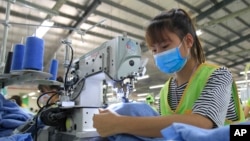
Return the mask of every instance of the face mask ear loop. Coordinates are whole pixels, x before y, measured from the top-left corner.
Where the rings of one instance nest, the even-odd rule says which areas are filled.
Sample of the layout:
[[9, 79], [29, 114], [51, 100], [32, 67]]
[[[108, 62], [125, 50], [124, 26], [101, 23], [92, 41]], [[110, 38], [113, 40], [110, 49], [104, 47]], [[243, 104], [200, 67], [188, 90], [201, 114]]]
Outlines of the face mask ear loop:
[[178, 49], [180, 53], [180, 57], [183, 58], [187, 58], [188, 59], [190, 55], [190, 50], [189, 49], [187, 50], [188, 52], [186, 57], [182, 57], [181, 54], [180, 49], [182, 46], [183, 40], [184, 42], [185, 36], [179, 45], [178, 48]]

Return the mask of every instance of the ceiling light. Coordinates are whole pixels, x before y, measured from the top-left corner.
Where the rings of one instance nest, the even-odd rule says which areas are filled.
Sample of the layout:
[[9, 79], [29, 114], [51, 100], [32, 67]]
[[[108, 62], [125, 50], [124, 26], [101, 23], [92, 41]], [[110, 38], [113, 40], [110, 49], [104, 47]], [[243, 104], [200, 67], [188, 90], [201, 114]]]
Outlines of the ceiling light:
[[239, 91], [247, 90], [247, 88], [238, 88], [238, 92]]
[[234, 83], [239, 84], [246, 83], [250, 82], [250, 80], [240, 80], [242, 81], [237, 81]]
[[37, 97], [31, 97], [31, 99], [37, 99]]
[[105, 95], [109, 96], [113, 96], [113, 93], [108, 93]]
[[246, 71], [248, 72], [240, 72], [240, 74], [246, 74], [250, 73], [250, 71]]
[[143, 75], [145, 76], [138, 77], [137, 80], [140, 80], [149, 78], [149, 75]]
[[149, 89], [151, 89], [162, 88], [164, 85], [165, 84], [160, 84], [162, 85], [158, 85], [150, 86]]
[[32, 92], [28, 94], [28, 96], [32, 96], [36, 94], [35, 92]]
[[140, 93], [142, 94], [137, 94], [138, 97], [147, 96], [149, 94], [147, 93]]
[[47, 32], [51, 27], [51, 26], [55, 25], [53, 24], [55, 23], [48, 20], [44, 20], [46, 21], [42, 21], [44, 22], [38, 27], [33, 35], [34, 36], [39, 37], [37, 38], [42, 38]]
[[29, 97], [27, 95], [23, 95], [22, 97], [23, 99]]
[[136, 100], [138, 101], [145, 101], [147, 99], [143, 98], [139, 98], [139, 99]]
[[160, 97], [158, 96], [156, 96], [155, 99], [156, 100], [160, 99]]
[[202, 32], [199, 28], [199, 30], [196, 30], [196, 35], [199, 36], [203, 33]]

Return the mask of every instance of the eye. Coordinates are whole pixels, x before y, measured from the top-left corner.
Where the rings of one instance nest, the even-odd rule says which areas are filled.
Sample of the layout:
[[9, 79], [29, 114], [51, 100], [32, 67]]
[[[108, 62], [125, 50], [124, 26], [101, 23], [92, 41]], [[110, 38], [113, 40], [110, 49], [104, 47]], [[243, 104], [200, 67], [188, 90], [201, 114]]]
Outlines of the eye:
[[161, 47], [164, 49], [168, 48], [168, 45], [165, 45]]
[[46, 92], [44, 90], [40, 90], [40, 93], [44, 94], [42, 93]]
[[151, 50], [154, 55], [157, 51], [156, 50], [156, 49], [152, 49], [154, 50]]

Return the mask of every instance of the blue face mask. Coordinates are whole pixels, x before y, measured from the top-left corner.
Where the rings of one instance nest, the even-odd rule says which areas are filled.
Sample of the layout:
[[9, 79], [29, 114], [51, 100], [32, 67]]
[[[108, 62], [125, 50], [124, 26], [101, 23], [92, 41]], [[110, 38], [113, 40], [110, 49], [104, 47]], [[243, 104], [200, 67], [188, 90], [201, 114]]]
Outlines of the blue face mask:
[[181, 44], [178, 47], [162, 52], [158, 54], [155, 54], [154, 57], [156, 64], [159, 70], [165, 73], [170, 74], [180, 71], [185, 65], [187, 61], [187, 57], [182, 57], [180, 51]]

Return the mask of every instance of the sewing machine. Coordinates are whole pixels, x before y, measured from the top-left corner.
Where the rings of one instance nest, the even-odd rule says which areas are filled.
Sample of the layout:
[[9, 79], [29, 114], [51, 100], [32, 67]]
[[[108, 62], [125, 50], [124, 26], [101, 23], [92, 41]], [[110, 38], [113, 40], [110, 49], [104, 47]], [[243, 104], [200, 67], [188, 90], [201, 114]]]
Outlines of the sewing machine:
[[[144, 67], [142, 66], [141, 53], [141, 49], [139, 43], [126, 37], [117, 37], [104, 43], [97, 48], [84, 55], [74, 62], [72, 71], [79, 77], [77, 82], [73, 87], [73, 91], [63, 96], [69, 96], [70, 100], [63, 98], [61, 100], [61, 105], [59, 108], [58, 113], [64, 113], [63, 120], [56, 120], [54, 117], [55, 123], [48, 122], [48, 124], [55, 125], [59, 124], [64, 125], [63, 128], [50, 130], [49, 127], [45, 128], [39, 133], [38, 140], [61, 141], [72, 140], [77, 141], [97, 137], [99, 136], [94, 127], [93, 129], [93, 123], [92, 119], [94, 114], [98, 113], [98, 109], [107, 107], [109, 104], [107, 97], [107, 87], [112, 87], [116, 89], [116, 93], [122, 94], [120, 102], [128, 102], [128, 95], [133, 90], [135, 77], [143, 75]], [[49, 111], [45, 111], [42, 116], [43, 116], [42, 121], [46, 123], [50, 116], [54, 112]]]

